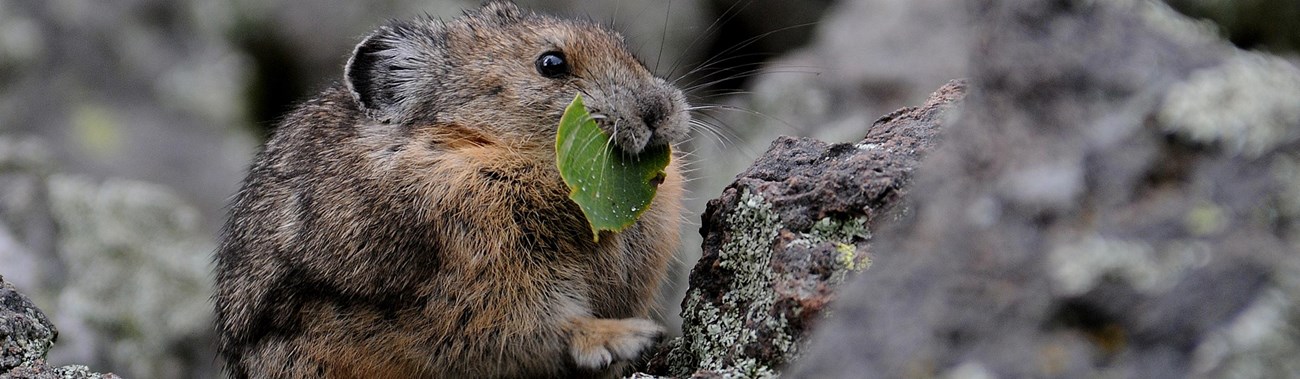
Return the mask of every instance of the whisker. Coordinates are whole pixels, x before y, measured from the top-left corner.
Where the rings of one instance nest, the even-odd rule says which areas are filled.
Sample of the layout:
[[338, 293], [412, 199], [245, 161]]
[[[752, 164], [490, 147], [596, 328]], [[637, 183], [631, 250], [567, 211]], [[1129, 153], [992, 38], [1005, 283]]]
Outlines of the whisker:
[[672, 5], [672, 1], [668, 0], [663, 22], [661, 40], [654, 67], [654, 70], [657, 71], [664, 51], [664, 47], [666, 40], [668, 26], [668, 22], [670, 18]]
[[614, 29], [617, 30], [617, 22], [618, 18], [623, 2], [620, 0], [615, 3], [615, 9], [611, 19], [610, 25], [610, 29]]
[[[754, 110], [742, 107], [729, 105], [717, 105], [725, 110], [740, 112], [754, 116], [767, 119], [779, 123], [797, 134], [801, 134], [805, 132], [804, 128], [797, 127], [784, 119]], [[725, 121], [711, 114], [701, 113], [702, 115], [711, 119], [723, 125], [727, 125]]]
[[[736, 130], [721, 119], [714, 115], [706, 113], [700, 113], [701, 120], [706, 119], [712, 120], [715, 124], [708, 124], [720, 134], [725, 137], [729, 134], [736, 137], [735, 140], [743, 140], [738, 133], [733, 132]], [[729, 148], [738, 147], [742, 153], [748, 156], [757, 156], [757, 152], [744, 144], [739, 144], [732, 142], [732, 138], [726, 137], [727, 142], [718, 147]]]
[[[735, 2], [710, 24], [702, 33], [698, 34], [692, 42], [683, 51], [689, 51], [695, 48], [697, 44], [705, 38], [720, 30], [722, 25], [730, 22], [739, 15], [741, 10], [748, 6], [752, 1], [743, 2], [744, 6], [738, 9], [742, 4], [741, 2]], [[675, 62], [671, 65], [666, 77], [673, 77], [680, 64], [686, 55], [680, 55]]]
[[800, 24], [791, 25], [772, 30], [753, 36], [731, 46], [719, 52], [716, 56], [721, 56], [747, 47], [771, 35], [795, 29], [818, 25], [819, 21], [814, 21]]
[[[751, 37], [717, 53], [714, 56], [703, 62], [698, 66], [703, 67], [710, 66], [721, 57], [726, 56], [731, 53], [747, 47], [773, 34], [783, 32], [793, 29], [817, 25], [819, 22], [808, 22], [784, 27], [773, 30]], [[677, 78], [687, 77], [686, 74]], [[722, 59], [731, 59], [729, 57]]]
[[753, 62], [722, 68], [715, 69], [715, 67], [731, 61], [749, 58], [767, 58], [773, 56], [772, 54], [762, 53], [751, 53], [731, 56], [726, 58], [702, 64], [680, 76], [674, 83], [675, 85], [688, 86], [704, 78], [696, 78], [682, 85], [679, 81], [684, 78], [690, 77], [695, 74], [708, 70], [712, 70], [713, 72], [702, 76], [705, 78], [716, 75], [720, 72], [727, 72], [728, 70], [743, 67], [761, 67], [765, 62]]
[[755, 69], [747, 70], [737, 74], [699, 84], [693, 84], [683, 89], [683, 91], [692, 91], [701, 88], [711, 86], [729, 80], [740, 78], [747, 78], [756, 76], [762, 74], [766, 75], [782, 73], [792, 73], [816, 75], [820, 75], [820, 71], [806, 71], [786, 70], [783, 68], [780, 70], [765, 70], [762, 68], [757, 68]]
[[600, 172], [598, 173], [597, 178], [598, 182], [603, 182], [605, 179], [605, 168], [611, 165], [610, 159], [612, 159], [611, 148], [615, 139], [617, 138], [618, 132], [618, 120], [616, 119], [612, 127], [613, 131], [610, 138], [606, 142], [606, 143], [602, 148], [602, 155], [606, 157], [606, 161], [601, 166]]
[[731, 139], [725, 135], [714, 126], [699, 120], [692, 120], [691, 125], [698, 127], [702, 130], [711, 134], [720, 146], [725, 146], [732, 143]]

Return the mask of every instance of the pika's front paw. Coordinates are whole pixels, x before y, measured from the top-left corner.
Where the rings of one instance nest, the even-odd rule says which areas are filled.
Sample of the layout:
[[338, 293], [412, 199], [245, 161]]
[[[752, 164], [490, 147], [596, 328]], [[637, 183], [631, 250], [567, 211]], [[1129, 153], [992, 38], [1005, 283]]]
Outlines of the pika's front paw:
[[604, 319], [582, 318], [572, 321], [570, 348], [570, 354], [577, 365], [584, 368], [593, 369], [603, 368], [616, 361], [626, 361], [635, 359], [647, 348], [653, 345], [664, 333], [664, 329], [653, 321], [642, 319]]

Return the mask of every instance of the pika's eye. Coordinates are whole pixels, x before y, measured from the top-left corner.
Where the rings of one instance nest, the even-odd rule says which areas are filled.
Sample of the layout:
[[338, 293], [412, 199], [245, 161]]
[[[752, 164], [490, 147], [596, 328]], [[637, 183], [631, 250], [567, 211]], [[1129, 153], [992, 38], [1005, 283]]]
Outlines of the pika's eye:
[[563, 53], [556, 51], [552, 51], [544, 53], [538, 57], [535, 63], [537, 71], [544, 77], [555, 79], [566, 76], [571, 72]]

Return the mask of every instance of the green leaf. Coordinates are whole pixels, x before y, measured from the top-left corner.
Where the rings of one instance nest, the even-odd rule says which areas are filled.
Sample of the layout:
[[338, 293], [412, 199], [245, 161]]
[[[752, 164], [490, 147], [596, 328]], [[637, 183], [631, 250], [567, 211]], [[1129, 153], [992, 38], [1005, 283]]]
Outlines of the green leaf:
[[648, 207], [665, 175], [664, 169], [670, 161], [670, 148], [666, 146], [647, 147], [641, 154], [631, 156], [615, 145], [588, 113], [582, 101], [582, 96], [578, 95], [566, 109], [558, 128], [556, 147], [557, 166], [564, 181], [570, 190], [570, 198], [580, 206], [592, 229], [594, 239], [598, 241], [601, 230], [620, 232], [633, 224]]

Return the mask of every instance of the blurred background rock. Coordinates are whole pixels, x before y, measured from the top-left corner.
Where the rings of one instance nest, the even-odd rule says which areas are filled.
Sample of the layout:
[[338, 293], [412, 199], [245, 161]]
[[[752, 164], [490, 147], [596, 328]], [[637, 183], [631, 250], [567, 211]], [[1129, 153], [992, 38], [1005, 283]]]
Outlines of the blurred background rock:
[[[234, 193], [254, 152], [282, 113], [340, 77], [342, 64], [359, 38], [386, 20], [426, 13], [447, 19], [479, 1], [202, 0], [0, 0], [0, 272], [48, 313], [62, 333], [49, 361], [54, 364], [78, 363], [133, 378], [216, 377], [209, 324], [210, 256], [228, 197]], [[699, 254], [698, 215], [710, 199], [778, 135], [814, 136], [830, 142], [858, 141], [874, 119], [904, 105], [917, 104], [947, 80], [964, 75], [970, 43], [963, 2], [936, 0], [745, 1], [741, 0], [624, 0], [601, 2], [520, 0], [529, 8], [611, 22], [652, 68], [691, 90], [693, 103], [707, 109], [696, 116], [714, 126], [713, 130], [697, 130], [689, 147], [694, 179], [679, 273], [686, 270]], [[1219, 22], [1220, 30], [1240, 47], [1262, 49], [1292, 57], [1300, 44], [1300, 3], [1289, 0], [1214, 1], [1170, 0], [1180, 11]], [[685, 279], [679, 275], [664, 294], [663, 318], [674, 325]]]

